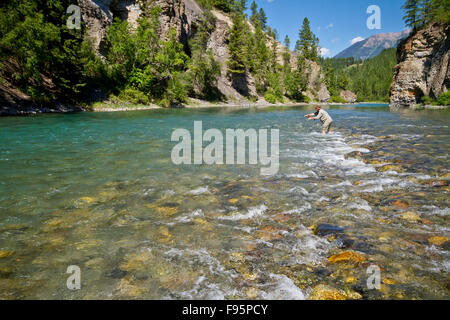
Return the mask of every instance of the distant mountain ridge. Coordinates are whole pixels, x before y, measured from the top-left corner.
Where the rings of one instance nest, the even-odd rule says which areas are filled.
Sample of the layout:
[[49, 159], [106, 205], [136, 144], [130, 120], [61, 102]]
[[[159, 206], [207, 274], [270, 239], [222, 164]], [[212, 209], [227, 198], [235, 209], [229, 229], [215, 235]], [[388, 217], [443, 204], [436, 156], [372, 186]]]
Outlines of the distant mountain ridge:
[[370, 37], [362, 41], [356, 43], [351, 46], [334, 57], [337, 58], [346, 58], [353, 57], [358, 60], [359, 59], [365, 60], [376, 56], [380, 54], [383, 50], [397, 47], [400, 41], [408, 37], [412, 30], [406, 30], [402, 32], [398, 32], [379, 34]]

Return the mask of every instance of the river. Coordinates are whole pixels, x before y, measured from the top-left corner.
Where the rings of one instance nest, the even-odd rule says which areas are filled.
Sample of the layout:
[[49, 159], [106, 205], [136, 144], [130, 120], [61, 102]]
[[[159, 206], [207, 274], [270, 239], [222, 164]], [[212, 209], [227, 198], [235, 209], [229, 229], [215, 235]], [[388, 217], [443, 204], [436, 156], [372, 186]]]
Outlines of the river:
[[[0, 118], [0, 299], [303, 299], [322, 297], [366, 299], [450, 299], [450, 260], [449, 179], [450, 113], [446, 111], [424, 111], [393, 113], [384, 105], [332, 106], [329, 111], [336, 123], [330, 136], [320, 135], [320, 123], [304, 120], [303, 115], [312, 111], [312, 107], [283, 107], [259, 109], [218, 109], [160, 110], [111, 113], [88, 113]], [[171, 133], [178, 128], [193, 129], [194, 121], [202, 121], [204, 129], [280, 129], [280, 170], [275, 176], [262, 176], [258, 165], [219, 165], [175, 166], [171, 159]], [[81, 272], [81, 290], [67, 289], [67, 267], [78, 266]], [[380, 270], [381, 284], [378, 290], [368, 288], [369, 268]]]

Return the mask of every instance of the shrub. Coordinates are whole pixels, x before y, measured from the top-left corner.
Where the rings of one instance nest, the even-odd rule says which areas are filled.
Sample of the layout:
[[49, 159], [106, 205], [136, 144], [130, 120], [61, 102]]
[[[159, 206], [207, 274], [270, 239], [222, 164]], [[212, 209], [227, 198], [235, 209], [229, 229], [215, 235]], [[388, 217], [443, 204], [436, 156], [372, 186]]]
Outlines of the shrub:
[[272, 104], [276, 104], [277, 100], [277, 97], [272, 92], [268, 91], [265, 95], [264, 97], [266, 101]]
[[421, 98], [423, 104], [426, 105], [431, 105], [433, 103], [433, 99], [431, 97], [427, 96], [423, 96], [422, 99]]
[[121, 100], [132, 103], [133, 104], [139, 104], [148, 105], [149, 103], [149, 99], [147, 95], [140, 91], [132, 88], [128, 88], [120, 92], [119, 97]]
[[174, 73], [173, 78], [169, 79], [168, 84], [167, 90], [163, 95], [163, 97], [160, 102], [161, 106], [168, 107], [180, 105], [187, 101], [187, 86], [186, 82], [184, 78], [184, 74], [180, 73]]
[[304, 94], [303, 101], [305, 103], [311, 103], [312, 99], [311, 101], [311, 98], [305, 95]]
[[331, 97], [329, 102], [332, 103], [347, 103], [347, 101], [343, 98], [339, 96], [333, 96]]
[[450, 91], [448, 91], [440, 95], [437, 101], [438, 105], [445, 106], [450, 106]]

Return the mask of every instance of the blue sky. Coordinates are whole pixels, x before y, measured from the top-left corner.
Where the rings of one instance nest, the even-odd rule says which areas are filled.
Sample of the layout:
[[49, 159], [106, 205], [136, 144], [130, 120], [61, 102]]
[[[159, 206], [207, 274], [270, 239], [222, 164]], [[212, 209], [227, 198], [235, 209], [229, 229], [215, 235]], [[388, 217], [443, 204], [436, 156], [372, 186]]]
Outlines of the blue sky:
[[[365, 39], [375, 34], [391, 32], [399, 32], [405, 30], [406, 28], [402, 19], [403, 13], [401, 7], [404, 3], [404, 0], [294, 0], [255, 0], [259, 7], [263, 7], [268, 17], [268, 24], [272, 27], [277, 29], [279, 34], [280, 40], [283, 41], [286, 35], [289, 35], [293, 48], [298, 38], [298, 33], [304, 17], [308, 17], [311, 23], [312, 30], [320, 38], [320, 45], [323, 49], [324, 56], [334, 56], [351, 45], [353, 41]], [[366, 13], [367, 8], [372, 5], [376, 5], [380, 7], [381, 11], [381, 29], [368, 29], [366, 22], [370, 15]], [[248, 0], [249, 8], [252, 0]]]

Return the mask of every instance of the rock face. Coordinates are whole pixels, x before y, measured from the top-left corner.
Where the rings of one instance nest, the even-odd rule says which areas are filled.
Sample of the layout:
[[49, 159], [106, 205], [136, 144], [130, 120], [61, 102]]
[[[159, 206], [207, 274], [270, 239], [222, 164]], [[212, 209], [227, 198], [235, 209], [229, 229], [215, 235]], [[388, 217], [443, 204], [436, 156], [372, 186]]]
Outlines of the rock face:
[[331, 97], [329, 92], [326, 86], [323, 81], [322, 77], [321, 68], [316, 62], [308, 61], [306, 63], [306, 68], [308, 76], [308, 87], [307, 91], [302, 94], [306, 95], [311, 101], [318, 101], [322, 103], [328, 103]]
[[347, 103], [355, 103], [357, 100], [357, 95], [354, 93], [348, 90], [343, 90], [342, 92], [341, 90], [340, 97], [341, 97], [347, 101]]
[[394, 70], [394, 77], [390, 92], [390, 103], [391, 109], [396, 110], [403, 108], [411, 107], [421, 102], [421, 98], [426, 95], [436, 99], [443, 93], [447, 91], [450, 86], [449, 52], [450, 44], [449, 40], [450, 26], [448, 25], [433, 24], [427, 28], [419, 31], [401, 43], [398, 48], [397, 57], [399, 63]]

